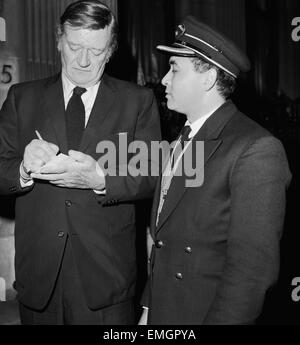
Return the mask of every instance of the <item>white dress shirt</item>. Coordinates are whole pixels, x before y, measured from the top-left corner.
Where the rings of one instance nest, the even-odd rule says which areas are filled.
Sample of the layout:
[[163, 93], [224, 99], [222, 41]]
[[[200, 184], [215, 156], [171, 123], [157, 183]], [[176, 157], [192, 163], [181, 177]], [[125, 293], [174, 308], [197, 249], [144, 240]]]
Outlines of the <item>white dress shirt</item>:
[[[86, 88], [86, 92], [82, 94], [81, 98], [85, 108], [85, 127], [86, 127], [93, 107], [98, 91], [100, 85], [100, 81], [94, 85], [90, 87]], [[73, 90], [76, 86], [62, 73], [62, 80], [64, 99], [65, 111], [66, 109], [69, 101], [73, 94]]]

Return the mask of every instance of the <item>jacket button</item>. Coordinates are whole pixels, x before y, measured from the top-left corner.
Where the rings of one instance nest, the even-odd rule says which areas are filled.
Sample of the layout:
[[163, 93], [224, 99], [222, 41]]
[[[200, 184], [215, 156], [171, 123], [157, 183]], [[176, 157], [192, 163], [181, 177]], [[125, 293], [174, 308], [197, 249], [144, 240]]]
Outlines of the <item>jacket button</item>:
[[164, 246], [164, 242], [161, 240], [156, 240], [155, 242], [155, 246], [156, 248], [160, 248]]
[[179, 273], [176, 273], [175, 277], [177, 278], [175, 279], [181, 280], [183, 277], [182, 273], [178, 272]]
[[61, 238], [65, 236], [63, 235], [65, 235], [63, 231], [59, 231], [57, 234], [57, 236]]
[[188, 245], [185, 249], [185, 252], [189, 254], [192, 253], [192, 248], [189, 246]]
[[70, 200], [65, 200], [65, 204], [67, 207], [71, 207], [72, 203]]

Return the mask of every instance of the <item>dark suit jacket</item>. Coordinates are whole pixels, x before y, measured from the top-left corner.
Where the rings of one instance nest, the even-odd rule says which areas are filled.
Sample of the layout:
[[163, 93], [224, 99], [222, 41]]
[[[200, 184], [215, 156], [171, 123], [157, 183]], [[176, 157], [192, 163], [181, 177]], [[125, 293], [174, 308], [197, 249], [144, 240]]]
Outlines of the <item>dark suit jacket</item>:
[[[133, 296], [136, 278], [135, 245], [135, 209], [132, 201], [153, 196], [155, 177], [122, 177], [106, 176], [106, 197], [98, 196], [91, 190], [60, 188], [47, 183], [37, 181], [33, 187], [22, 189], [19, 180], [19, 167], [26, 145], [36, 137], [35, 130], [39, 131], [44, 139], [58, 145], [62, 153], [67, 153], [67, 145], [62, 84], [60, 76], [56, 77], [38, 81], [22, 83], [11, 88], [1, 111], [0, 122], [0, 192], [6, 194], [16, 194], [16, 220], [15, 233], [16, 255], [15, 265], [18, 296], [23, 304], [36, 309], [42, 309], [48, 300], [58, 272], [67, 235], [69, 235], [88, 306], [93, 310], [127, 300]], [[121, 81], [104, 75], [102, 79], [97, 97], [80, 145], [79, 151], [89, 154], [97, 160], [101, 154], [96, 152], [96, 146], [102, 140], [111, 140], [117, 143], [118, 133], [128, 132], [128, 141], [142, 140], [148, 143], [152, 140], [160, 140], [160, 128], [157, 107], [152, 91], [127, 82]]]
[[201, 187], [185, 187], [186, 176], [175, 176], [172, 181], [157, 226], [155, 222], [159, 199], [160, 183], [156, 188], [152, 216], [151, 234], [156, 244], [152, 249], [149, 280], [142, 300], [142, 304], [150, 306], [148, 324], [246, 324], [253, 323], [260, 313], [266, 291], [277, 279], [279, 267], [279, 241], [281, 236], [285, 210], [285, 192], [290, 179], [290, 173], [285, 153], [280, 141], [254, 122], [238, 111], [232, 102], [228, 101], [211, 116], [195, 136], [189, 148], [194, 150], [197, 141], [204, 141], [204, 181]]

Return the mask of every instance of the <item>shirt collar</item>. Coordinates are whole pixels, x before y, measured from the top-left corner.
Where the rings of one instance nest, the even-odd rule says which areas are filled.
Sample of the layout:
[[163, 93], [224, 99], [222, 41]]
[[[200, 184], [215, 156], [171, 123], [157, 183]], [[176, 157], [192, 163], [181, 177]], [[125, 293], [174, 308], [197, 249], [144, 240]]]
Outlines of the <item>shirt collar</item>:
[[[62, 74], [62, 82], [64, 95], [65, 99], [70, 99], [72, 95], [73, 91], [73, 89], [77, 86], [71, 82], [66, 76], [63, 72]], [[100, 79], [97, 83], [91, 86], [86, 88], [87, 92], [86, 92], [87, 94], [91, 92], [89, 91], [97, 91], [99, 87], [101, 81]]]
[[187, 120], [185, 124], [185, 126], [189, 126], [191, 127], [191, 131], [189, 135], [189, 138], [193, 138], [200, 129], [204, 124], [209, 117], [220, 107], [218, 106], [217, 108], [202, 116], [198, 119], [192, 123], [191, 123]]

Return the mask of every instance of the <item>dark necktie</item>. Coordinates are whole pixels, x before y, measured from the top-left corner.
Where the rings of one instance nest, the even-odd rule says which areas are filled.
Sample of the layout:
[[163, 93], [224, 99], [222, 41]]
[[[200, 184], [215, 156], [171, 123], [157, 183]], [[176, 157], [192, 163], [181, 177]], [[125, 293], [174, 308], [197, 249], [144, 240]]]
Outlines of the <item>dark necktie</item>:
[[189, 138], [188, 137], [191, 131], [191, 127], [189, 125], [185, 125], [182, 129], [180, 133], [181, 135], [180, 139], [180, 143], [182, 147], [183, 149], [184, 147], [184, 143], [185, 141], [189, 141]]
[[68, 149], [78, 150], [78, 149], [82, 136], [85, 126], [85, 109], [81, 97], [82, 94], [87, 91], [85, 88], [75, 87], [73, 91], [73, 94], [68, 103], [66, 111], [66, 128], [68, 144]]
[[186, 141], [190, 141], [188, 137], [191, 131], [191, 127], [189, 125], [185, 125], [182, 129], [180, 133], [180, 137], [179, 140], [180, 145], [177, 144], [175, 149], [174, 152], [171, 164], [171, 168], [173, 169], [174, 165], [183, 149], [184, 149], [184, 144]]

